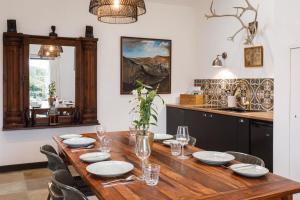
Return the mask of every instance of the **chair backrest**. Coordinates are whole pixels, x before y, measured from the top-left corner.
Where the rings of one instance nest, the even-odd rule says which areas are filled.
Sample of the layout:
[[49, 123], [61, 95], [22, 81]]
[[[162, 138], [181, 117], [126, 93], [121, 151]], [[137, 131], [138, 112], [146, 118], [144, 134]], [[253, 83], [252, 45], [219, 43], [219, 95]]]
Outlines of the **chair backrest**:
[[265, 164], [263, 160], [255, 156], [243, 153], [231, 151], [229, 151], [226, 153], [233, 155], [235, 158], [235, 160], [241, 162], [241, 163], [254, 164], [265, 167]]
[[63, 192], [64, 200], [88, 200], [88, 198], [82, 193], [80, 191], [73, 187], [71, 186], [74, 186], [74, 181], [70, 173], [66, 170], [58, 170], [54, 172], [51, 180], [54, 185]]
[[189, 136], [189, 143], [188, 141], [189, 145], [194, 146], [196, 145], [197, 139], [191, 136]]
[[45, 154], [48, 160], [48, 168], [53, 171], [55, 171], [59, 169], [67, 169], [67, 168], [64, 162], [58, 155], [54, 148], [50, 145], [45, 145], [41, 147], [40, 150], [41, 153]]

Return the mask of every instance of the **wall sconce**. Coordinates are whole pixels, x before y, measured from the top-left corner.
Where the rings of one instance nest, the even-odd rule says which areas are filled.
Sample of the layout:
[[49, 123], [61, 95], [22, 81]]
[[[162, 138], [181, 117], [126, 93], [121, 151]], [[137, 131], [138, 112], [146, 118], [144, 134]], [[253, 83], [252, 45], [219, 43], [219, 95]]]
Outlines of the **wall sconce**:
[[217, 55], [217, 56], [216, 60], [215, 58], [212, 64], [212, 67], [216, 68], [220, 68], [223, 67], [223, 63], [221, 59], [218, 57], [222, 57], [223, 60], [227, 59], [228, 56], [226, 52], [222, 53], [222, 55]]

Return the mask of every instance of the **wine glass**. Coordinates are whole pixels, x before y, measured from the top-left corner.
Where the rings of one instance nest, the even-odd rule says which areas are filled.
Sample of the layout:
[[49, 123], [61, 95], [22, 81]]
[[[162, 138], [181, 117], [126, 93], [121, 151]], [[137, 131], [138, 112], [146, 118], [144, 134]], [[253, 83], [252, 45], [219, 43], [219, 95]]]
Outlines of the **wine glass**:
[[180, 159], [187, 159], [190, 157], [185, 156], [184, 153], [184, 146], [188, 144], [189, 140], [189, 136], [188, 127], [186, 126], [179, 126], [177, 132], [176, 139], [181, 145], [182, 150], [181, 152], [181, 156], [177, 157]]
[[99, 126], [96, 126], [96, 132], [100, 142], [101, 145], [102, 142], [103, 137], [104, 139], [105, 133], [106, 131], [105, 126], [101, 125], [97, 125]]
[[144, 176], [144, 170], [145, 162], [149, 157], [151, 153], [151, 149], [150, 147], [149, 140], [148, 136], [138, 136], [137, 139], [135, 149], [135, 153], [137, 157], [141, 160], [141, 164], [142, 172], [143, 174], [141, 178], [145, 177]]

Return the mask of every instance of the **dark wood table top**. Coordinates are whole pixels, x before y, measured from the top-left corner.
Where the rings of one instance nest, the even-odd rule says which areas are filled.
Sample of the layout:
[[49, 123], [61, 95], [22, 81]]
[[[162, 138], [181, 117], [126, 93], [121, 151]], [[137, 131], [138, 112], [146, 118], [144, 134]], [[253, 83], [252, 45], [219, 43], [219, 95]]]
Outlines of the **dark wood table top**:
[[[110, 180], [91, 175], [86, 170], [87, 163], [82, 162], [79, 158], [80, 155], [89, 152], [95, 152], [99, 147], [98, 139], [95, 149], [87, 150], [76, 150], [68, 148], [64, 145], [59, 137], [53, 137], [58, 144], [59, 150], [74, 167], [84, 180], [93, 190], [99, 198], [110, 200], [121, 200], [125, 199], [136, 200], [147, 199], [145, 200], [159, 199], [161, 200], [166, 199], [170, 200], [177, 199], [184, 200], [199, 199], [230, 200], [253, 199], [292, 199], [291, 195], [300, 192], [300, 183], [295, 182], [271, 173], [264, 177], [257, 179], [242, 177], [235, 174], [230, 170], [222, 167], [212, 166], [206, 165], [193, 158], [186, 160], [180, 160], [170, 154], [170, 148], [159, 143], [153, 145], [150, 162], [158, 164], [161, 166], [160, 180], [157, 186], [148, 186], [141, 182], [134, 182], [126, 184], [122, 184], [104, 188], [101, 183]], [[141, 175], [140, 161], [136, 156], [134, 152], [134, 146], [129, 144], [129, 136], [128, 132], [113, 132], [106, 134], [113, 139], [112, 150], [112, 160], [123, 160], [132, 163], [135, 167], [132, 173], [138, 176]], [[199, 151], [200, 149], [193, 147], [186, 147], [185, 153]], [[83, 134], [88, 137], [96, 138], [96, 134]]]

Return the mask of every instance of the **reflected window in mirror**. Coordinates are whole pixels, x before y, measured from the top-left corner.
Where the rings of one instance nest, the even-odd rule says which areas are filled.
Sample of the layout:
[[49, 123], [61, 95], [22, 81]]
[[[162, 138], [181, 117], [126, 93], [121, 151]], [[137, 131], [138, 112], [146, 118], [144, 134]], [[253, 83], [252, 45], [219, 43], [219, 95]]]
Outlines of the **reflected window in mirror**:
[[69, 46], [40, 45], [37, 44], [30, 44], [29, 73], [29, 96], [30, 108], [41, 109], [45, 109], [49, 108], [53, 105], [57, 108], [64, 108], [75, 107], [75, 47]]

